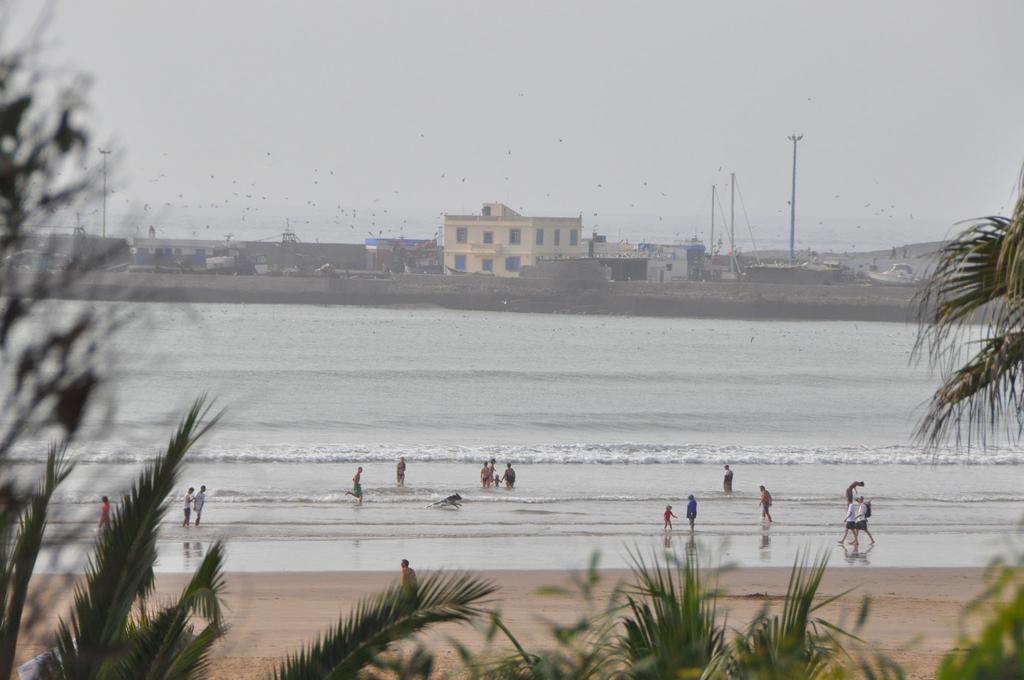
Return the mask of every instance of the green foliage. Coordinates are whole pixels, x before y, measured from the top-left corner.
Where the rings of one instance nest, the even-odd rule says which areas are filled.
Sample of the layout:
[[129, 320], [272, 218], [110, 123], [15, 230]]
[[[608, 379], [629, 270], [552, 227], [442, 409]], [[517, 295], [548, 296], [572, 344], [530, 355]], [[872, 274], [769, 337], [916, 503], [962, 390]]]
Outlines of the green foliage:
[[42, 543], [47, 522], [49, 502], [55, 490], [71, 472], [72, 466], [64, 462], [64, 448], [53, 445], [49, 451], [43, 477], [36, 492], [32, 494], [26, 505], [19, 507], [7, 506], [0, 513], [0, 614], [0, 676], [9, 677], [12, 671], [29, 585]]
[[574, 596], [583, 601], [584, 606], [579, 617], [567, 624], [547, 621], [548, 630], [555, 644], [553, 648], [528, 652], [496, 612], [492, 613], [488, 638], [492, 640], [499, 631], [516, 648], [516, 653], [494, 662], [484, 658], [473, 659], [463, 651], [463, 659], [473, 676], [499, 680], [558, 680], [623, 677], [619, 671], [615, 633], [617, 613], [620, 609], [618, 586], [614, 588], [611, 597], [606, 604], [597, 602], [596, 589], [601, 581], [601, 573], [598, 569], [599, 554], [594, 552], [586, 572], [573, 576], [571, 587], [547, 587], [541, 589], [540, 595], [561, 596]]
[[[827, 555], [812, 563], [805, 557], [798, 557], [791, 574], [781, 613], [771, 613], [766, 605], [751, 622], [743, 635], [737, 636], [726, 650], [710, 666], [712, 677], [747, 678], [779, 680], [790, 678], [845, 678], [848, 655], [844, 644], [860, 639], [820, 617], [812, 616], [815, 612], [846, 595], [849, 591], [816, 601], [818, 590], [827, 567]], [[866, 615], [866, 609], [862, 608], [861, 621]]]
[[[202, 675], [205, 671], [212, 643], [224, 632], [220, 601], [224, 587], [222, 571], [225, 550], [220, 543], [215, 543], [176, 602], [150, 615], [143, 616], [125, 629], [129, 652], [117, 659], [111, 675], [118, 678], [142, 678], [185, 679]], [[196, 635], [189, 621], [193, 614], [206, 618], [209, 623]]]
[[[490, 582], [466, 573], [440, 573], [421, 578], [416, 586], [406, 587], [396, 584], [382, 593], [360, 601], [348, 616], [342, 616], [337, 625], [297, 654], [289, 656], [275, 671], [273, 677], [279, 680], [341, 680], [355, 677], [357, 672], [368, 667], [396, 642], [408, 638], [430, 626], [450, 622], [467, 622], [483, 614], [480, 602], [495, 592], [495, 588]], [[421, 669], [424, 664], [422, 652], [417, 664]]]
[[718, 620], [717, 607], [718, 591], [709, 588], [695, 558], [670, 555], [664, 567], [655, 554], [652, 565], [647, 564], [638, 556], [634, 558], [633, 576], [636, 586], [624, 590], [626, 613], [621, 618], [624, 633], [619, 641], [619, 650], [631, 677], [641, 680], [655, 680], [671, 678], [700, 678], [705, 667], [723, 650], [725, 630]]
[[[1011, 217], [992, 216], [980, 218], [940, 250], [937, 266], [920, 296], [920, 325], [914, 356], [927, 353], [933, 366], [943, 371], [943, 383], [933, 396], [917, 432], [918, 439], [930, 445], [939, 445], [952, 434], [957, 442], [979, 440], [984, 443], [989, 434], [997, 430], [1007, 414], [1018, 426], [1012, 436], [1019, 436], [1024, 430], [1024, 421], [1020, 417], [1024, 396], [1021, 389], [1024, 378], [1024, 192], [1020, 192]], [[970, 347], [974, 351], [966, 361], [961, 361], [962, 355]], [[981, 330], [973, 324], [981, 322]]]
[[[857, 636], [814, 614], [848, 593], [818, 599], [818, 590], [828, 562], [825, 556], [813, 563], [803, 557], [794, 565], [781, 613], [773, 613], [765, 606], [746, 629], [733, 631], [731, 637], [720, 620], [717, 605], [722, 593], [709, 585], [708, 575], [715, 572], [700, 568], [694, 557], [646, 561], [634, 557], [633, 586], [615, 589], [610, 603], [601, 609], [593, 606], [593, 587], [599, 578], [595, 563], [577, 584], [589, 613], [567, 626], [550, 625], [554, 646], [544, 651], [527, 651], [496, 614], [492, 624], [515, 646], [517, 653], [491, 665], [463, 651], [464, 661], [474, 677], [515, 680], [559, 680], [573, 678], [620, 678], [632, 680], [712, 679], [823, 680], [852, 677], [854, 671], [871, 680], [903, 677], [898, 665], [883, 657], [856, 658], [846, 650], [849, 643], [861, 643]], [[868, 612], [866, 599], [855, 622], [858, 628], [863, 624]]]
[[[188, 677], [186, 669], [201, 667], [206, 651], [219, 632], [219, 605], [215, 602], [222, 587], [220, 573], [223, 549], [215, 545], [177, 604], [159, 614], [133, 639], [128, 637], [126, 626], [133, 604], [152, 589], [152, 569], [155, 562], [158, 527], [168, 508], [168, 498], [177, 482], [185, 455], [200, 436], [216, 422], [217, 417], [204, 422], [209, 410], [201, 397], [190, 408], [168, 445], [166, 452], [147, 466], [112, 515], [110, 527], [98, 540], [86, 570], [84, 582], [76, 586], [73, 609], [69, 621], [61, 620], [57, 629], [58, 675], [65, 679], [145, 677], [150, 678]], [[185, 617], [193, 611], [212, 617], [212, 627], [200, 635], [189, 659], [169, 658], [168, 653], [184, 633]], [[164, 656], [144, 662], [145, 650], [161, 652]], [[145, 674], [133, 674], [145, 667]]]
[[941, 663], [937, 676], [937, 680], [962, 680], [967, 679], [982, 680], [1024, 677], [1024, 579], [1021, 574], [1021, 567], [1001, 563], [994, 566], [992, 584], [968, 608], [968, 614], [980, 614], [985, 617], [981, 631], [975, 636], [961, 635], [957, 650], [946, 655]]
[[[81, 114], [83, 85], [79, 82], [64, 83], [38, 71], [31, 50], [4, 50], [0, 42], [0, 369], [12, 379], [5, 382], [0, 399], [0, 461], [19, 439], [41, 425], [60, 427], [62, 438], [69, 441], [82, 424], [89, 398], [101, 380], [92, 360], [106, 326], [89, 309], [81, 309], [61, 321], [45, 315], [48, 299], [94, 262], [80, 257], [61, 273], [16, 271], [12, 263], [57, 211], [69, 211], [92, 195], [96, 174], [81, 170], [88, 165], [87, 135], [77, 120]], [[31, 333], [32, 342], [16, 342], [20, 333]], [[5, 496], [11, 492], [6, 480], [0, 480]]]

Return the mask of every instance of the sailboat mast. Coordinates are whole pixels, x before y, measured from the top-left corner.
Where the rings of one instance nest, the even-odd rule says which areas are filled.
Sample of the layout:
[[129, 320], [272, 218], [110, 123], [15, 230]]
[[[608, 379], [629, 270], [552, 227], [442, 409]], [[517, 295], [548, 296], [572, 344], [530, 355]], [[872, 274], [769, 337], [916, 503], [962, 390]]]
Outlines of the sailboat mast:
[[712, 259], [714, 255], [714, 242], [715, 220], [715, 212], [716, 190], [715, 185], [712, 185], [711, 208], [711, 218], [710, 237], [709, 252]]
[[730, 207], [730, 235], [731, 257], [730, 269], [734, 272], [737, 271], [737, 264], [735, 248], [735, 173], [730, 173], [731, 198]]

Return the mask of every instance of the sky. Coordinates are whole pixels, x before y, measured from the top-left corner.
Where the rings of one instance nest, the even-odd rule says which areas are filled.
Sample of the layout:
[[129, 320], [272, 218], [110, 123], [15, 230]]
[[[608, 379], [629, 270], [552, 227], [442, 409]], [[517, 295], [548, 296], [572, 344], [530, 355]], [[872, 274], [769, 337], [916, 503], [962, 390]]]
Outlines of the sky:
[[[445, 213], [476, 213], [483, 202], [498, 200], [533, 215], [583, 215], [585, 227], [620, 239], [665, 241], [708, 236], [712, 185], [718, 185], [722, 210], [730, 211], [729, 173], [737, 174], [736, 237], [741, 248], [781, 246], [787, 242], [793, 146], [786, 136], [800, 132], [797, 189], [797, 247], [862, 249], [944, 238], [957, 220], [1008, 210], [1024, 159], [1024, 97], [1017, 54], [1024, 9], [1021, 0], [913, 0], [836, 3], [813, 0], [682, 2], [411, 0], [263, 2], [256, 0], [58, 2], [47, 34], [50, 62], [92, 75], [90, 120], [98, 140], [111, 148], [110, 226], [130, 234], [153, 223], [164, 236], [276, 238], [288, 224], [304, 240], [356, 242], [373, 233], [431, 236]], [[98, 229], [99, 208], [82, 215], [89, 229]], [[34, 3], [20, 2], [19, 19], [35, 16]]]

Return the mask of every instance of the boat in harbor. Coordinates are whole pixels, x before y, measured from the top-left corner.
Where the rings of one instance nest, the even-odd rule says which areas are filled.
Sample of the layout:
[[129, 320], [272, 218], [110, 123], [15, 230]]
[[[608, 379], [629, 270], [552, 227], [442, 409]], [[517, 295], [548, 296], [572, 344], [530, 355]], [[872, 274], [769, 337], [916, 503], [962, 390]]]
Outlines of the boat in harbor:
[[872, 284], [876, 285], [891, 286], [914, 286], [920, 283], [921, 279], [915, 275], [911, 266], [906, 263], [894, 263], [888, 272], [867, 271], [867, 275]]

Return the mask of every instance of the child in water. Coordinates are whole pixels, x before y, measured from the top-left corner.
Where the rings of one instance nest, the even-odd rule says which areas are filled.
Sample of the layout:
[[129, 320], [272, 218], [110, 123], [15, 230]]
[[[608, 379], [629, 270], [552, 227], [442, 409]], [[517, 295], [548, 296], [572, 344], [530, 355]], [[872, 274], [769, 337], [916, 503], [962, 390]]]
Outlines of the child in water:
[[672, 511], [672, 505], [667, 505], [663, 515], [664, 519], [664, 524], [663, 529], [667, 531], [672, 531], [672, 524], [671, 519], [676, 517]]

